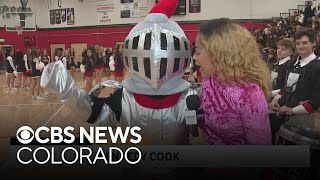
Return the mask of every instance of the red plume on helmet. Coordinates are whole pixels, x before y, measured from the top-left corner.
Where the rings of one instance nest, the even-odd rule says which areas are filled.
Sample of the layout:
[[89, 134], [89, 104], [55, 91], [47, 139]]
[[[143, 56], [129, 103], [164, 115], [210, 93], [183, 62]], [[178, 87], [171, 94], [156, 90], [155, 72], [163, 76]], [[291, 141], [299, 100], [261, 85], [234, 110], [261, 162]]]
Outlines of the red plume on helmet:
[[160, 13], [164, 14], [169, 18], [173, 15], [175, 11], [178, 4], [178, 0], [160, 0], [160, 2], [155, 5], [151, 10], [149, 13]]

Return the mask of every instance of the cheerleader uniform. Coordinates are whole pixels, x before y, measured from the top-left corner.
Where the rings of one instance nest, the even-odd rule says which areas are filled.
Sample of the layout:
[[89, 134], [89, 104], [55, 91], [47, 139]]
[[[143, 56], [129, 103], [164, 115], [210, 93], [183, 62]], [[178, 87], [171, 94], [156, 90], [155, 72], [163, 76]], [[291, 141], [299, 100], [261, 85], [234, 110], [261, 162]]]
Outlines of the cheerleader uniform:
[[8, 74], [12, 74], [15, 70], [16, 72], [16, 69], [13, 63], [13, 58], [10, 56], [8, 56], [5, 60], [6, 67], [6, 71]]
[[67, 58], [63, 57], [66, 59], [67, 69], [69, 72], [73, 66], [74, 68], [75, 66], [75, 64], [71, 57]]
[[285, 80], [286, 72], [288, 68], [291, 61], [290, 60], [290, 56], [287, 57], [278, 61], [272, 65], [271, 79], [272, 81], [272, 97], [274, 97], [278, 94], [281, 89], [285, 84]]
[[111, 51], [110, 53], [107, 53], [106, 56], [105, 68], [110, 69], [109, 62], [110, 62], [110, 58], [112, 55]]
[[45, 66], [50, 63], [50, 57], [48, 56], [40, 56], [39, 59], [40, 59], [42, 63], [44, 63]]
[[41, 60], [38, 60], [40, 59], [34, 58], [31, 62], [32, 77], [32, 78], [41, 77], [41, 73], [42, 74], [40, 70], [36, 69], [36, 64], [40, 62], [36, 62]]
[[104, 64], [102, 56], [101, 58], [98, 57], [94, 67], [95, 70], [100, 70], [104, 69]]
[[64, 57], [66, 60], [66, 67], [69, 72], [71, 69], [71, 59], [69, 56], [68, 58]]
[[[56, 56], [55, 57], [55, 61], [59, 61], [59, 60], [63, 62], [64, 65], [67, 69], [67, 59], [63, 56], [60, 57]], [[68, 68], [68, 70], [69, 70], [69, 69]]]
[[72, 67], [74, 68], [75, 67], [75, 63], [74, 60], [75, 54], [74, 53], [70, 53], [71, 64], [70, 62], [71, 66]]
[[124, 65], [122, 59], [122, 55], [121, 55], [117, 53], [117, 54], [114, 55], [115, 71], [114, 70], [115, 77], [123, 77], [124, 75], [123, 71]]
[[94, 68], [94, 63], [92, 59], [84, 58], [82, 64], [83, 65], [85, 66], [84, 76], [87, 77], [93, 77], [94, 71], [95, 71]]
[[292, 108], [293, 116], [285, 116], [281, 117], [286, 123], [297, 126], [310, 128], [314, 128], [314, 119], [313, 115], [316, 110], [320, 108], [320, 62], [319, 58], [314, 53], [309, 56], [303, 59], [300, 57], [290, 63], [288, 70], [286, 74], [286, 80], [284, 86], [274, 99], [278, 101], [280, 106], [286, 106]]
[[27, 77], [31, 77], [32, 75], [31, 68], [27, 58], [27, 55], [24, 55], [24, 59], [22, 60], [24, 60], [25, 70], [23, 73], [24, 76]]
[[25, 72], [26, 70], [25, 63], [24, 59], [16, 59], [17, 69], [17, 73], [21, 74]]

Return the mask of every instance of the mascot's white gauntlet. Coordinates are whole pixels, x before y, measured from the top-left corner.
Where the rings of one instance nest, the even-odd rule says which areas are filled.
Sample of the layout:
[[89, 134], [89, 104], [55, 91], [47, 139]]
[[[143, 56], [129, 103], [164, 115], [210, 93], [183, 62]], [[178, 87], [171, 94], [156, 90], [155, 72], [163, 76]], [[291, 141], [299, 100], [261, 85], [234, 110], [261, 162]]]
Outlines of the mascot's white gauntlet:
[[74, 111], [79, 117], [83, 122], [87, 121], [91, 113], [91, 99], [88, 93], [87, 93], [81, 89], [75, 84], [74, 80], [69, 73], [61, 61], [57, 61], [54, 63], [48, 64], [44, 69], [42, 75], [40, 83], [41, 87], [49, 89], [59, 94], [60, 98], [64, 101], [66, 105]]

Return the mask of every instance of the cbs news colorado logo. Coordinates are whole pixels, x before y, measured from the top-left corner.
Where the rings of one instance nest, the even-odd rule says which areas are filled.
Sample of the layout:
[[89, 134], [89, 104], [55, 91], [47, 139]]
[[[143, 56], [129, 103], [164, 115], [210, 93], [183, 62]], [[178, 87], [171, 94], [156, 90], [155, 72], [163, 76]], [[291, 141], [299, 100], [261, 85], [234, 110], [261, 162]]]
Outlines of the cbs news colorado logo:
[[[76, 138], [74, 134], [72, 134], [74, 128], [70, 126], [64, 128], [56, 127], [51, 127], [49, 128], [44, 126], [40, 127], [35, 130], [28, 126], [22, 126], [17, 131], [16, 136], [17, 140], [24, 146], [18, 149], [16, 157], [20, 164], [26, 164], [34, 163], [41, 164], [81, 164], [85, 163], [90, 164], [94, 164], [100, 161], [106, 164], [117, 164], [123, 162], [130, 164], [135, 164], [139, 163], [142, 157], [141, 150], [133, 146], [124, 150], [117, 147], [110, 147], [106, 148], [94, 146], [88, 147], [83, 145], [87, 142], [94, 144], [114, 144], [120, 141], [121, 143], [126, 144], [130, 143], [132, 144], [136, 144], [140, 143], [142, 139], [139, 133], [141, 128], [136, 126], [132, 127], [127, 127], [123, 130], [118, 126], [115, 130], [110, 127], [90, 127], [88, 132], [85, 128], [80, 127], [79, 132], [79, 147], [69, 146], [67, 145], [70, 144], [75, 143]], [[40, 136], [40, 132], [46, 132], [50, 134], [50, 136], [45, 138]], [[63, 144], [63, 148], [57, 148], [53, 145], [60, 145]], [[32, 142], [36, 142], [38, 145], [31, 147]]]

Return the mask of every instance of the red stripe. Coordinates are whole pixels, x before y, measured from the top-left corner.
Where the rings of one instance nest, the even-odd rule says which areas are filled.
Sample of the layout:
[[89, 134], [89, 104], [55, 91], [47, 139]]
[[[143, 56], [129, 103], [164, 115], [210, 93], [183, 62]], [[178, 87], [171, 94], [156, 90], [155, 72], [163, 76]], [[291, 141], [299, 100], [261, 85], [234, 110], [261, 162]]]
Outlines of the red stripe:
[[278, 95], [282, 95], [282, 92], [280, 91], [279, 90]]
[[310, 113], [314, 113], [315, 111], [307, 101], [306, 103], [302, 104], [303, 106], [306, 110], [307, 111]]
[[182, 93], [176, 93], [178, 94], [170, 95], [169, 95], [161, 99], [156, 99], [146, 95], [137, 94], [133, 94], [135, 99], [137, 103], [143, 107], [153, 109], [162, 109], [169, 108], [173, 106], [178, 102], [180, 98]]

